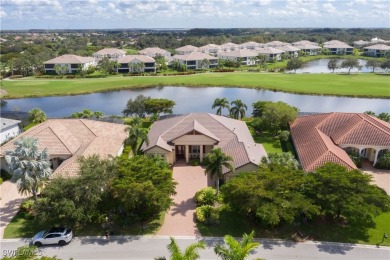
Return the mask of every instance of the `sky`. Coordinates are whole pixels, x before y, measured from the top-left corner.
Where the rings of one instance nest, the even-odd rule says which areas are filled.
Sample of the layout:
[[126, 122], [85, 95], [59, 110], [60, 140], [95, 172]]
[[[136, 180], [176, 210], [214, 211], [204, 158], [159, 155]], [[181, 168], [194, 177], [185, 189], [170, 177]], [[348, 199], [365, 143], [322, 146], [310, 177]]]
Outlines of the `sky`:
[[320, 28], [324, 27], [335, 28], [390, 28], [390, 0], [0, 0], [1, 6], [0, 10], [1, 30], [42, 29], [103, 29], [126, 28]]

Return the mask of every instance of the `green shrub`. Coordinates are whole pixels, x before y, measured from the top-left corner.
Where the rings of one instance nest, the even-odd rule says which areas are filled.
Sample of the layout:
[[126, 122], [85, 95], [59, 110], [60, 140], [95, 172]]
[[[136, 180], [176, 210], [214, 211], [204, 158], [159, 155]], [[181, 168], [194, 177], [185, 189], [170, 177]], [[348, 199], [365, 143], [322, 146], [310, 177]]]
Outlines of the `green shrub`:
[[23, 78], [23, 75], [13, 75], [8, 78], [12, 79]]
[[348, 154], [351, 159], [358, 168], [361, 168], [362, 166], [362, 159], [359, 154], [358, 152], [352, 151], [353, 152], [348, 152]]
[[196, 210], [196, 218], [198, 222], [203, 223], [207, 225], [212, 225], [221, 223], [220, 222], [220, 212], [219, 208], [215, 208], [209, 205], [203, 205], [205, 206], [197, 207]]
[[3, 180], [0, 176], [0, 186], [3, 182]]
[[1, 169], [0, 176], [3, 180], [4, 181], [8, 180], [12, 178], [12, 175], [10, 173], [3, 169]]
[[388, 152], [384, 154], [380, 157], [379, 158], [376, 164], [375, 163], [375, 168], [381, 169], [385, 169], [389, 170], [390, 168], [390, 152]]
[[192, 166], [199, 166], [199, 161], [197, 160], [192, 160], [191, 163]]
[[197, 206], [201, 206], [206, 205], [213, 206], [218, 200], [217, 190], [211, 187], [207, 187], [207, 188], [202, 189], [196, 193], [194, 198], [197, 205]]
[[28, 213], [31, 213], [33, 205], [34, 205], [34, 200], [32, 199], [28, 199], [22, 202], [20, 207], [21, 211]]

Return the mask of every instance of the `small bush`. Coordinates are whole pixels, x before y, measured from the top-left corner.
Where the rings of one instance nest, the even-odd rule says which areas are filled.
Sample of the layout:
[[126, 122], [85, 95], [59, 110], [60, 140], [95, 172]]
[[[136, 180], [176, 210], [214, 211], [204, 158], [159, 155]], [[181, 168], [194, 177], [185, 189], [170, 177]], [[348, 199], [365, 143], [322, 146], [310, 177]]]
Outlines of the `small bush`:
[[197, 206], [201, 206], [206, 205], [213, 206], [218, 200], [217, 190], [211, 187], [207, 187], [207, 188], [202, 189], [196, 193], [194, 198], [197, 205]]
[[108, 75], [98, 74], [91, 74], [89, 75], [85, 75], [85, 78], [106, 78], [107, 76]]
[[0, 176], [3, 180], [4, 181], [8, 180], [12, 178], [12, 175], [10, 173], [3, 169], [1, 169]]
[[360, 153], [354, 152], [349, 152], [348, 154], [351, 159], [358, 168], [361, 168], [362, 166], [362, 159], [359, 154]]
[[191, 163], [192, 166], [199, 166], [199, 161], [197, 160], [192, 160]]
[[22, 203], [20, 207], [21, 211], [28, 213], [31, 213], [33, 205], [34, 205], [34, 200], [32, 199], [28, 199], [23, 202]]
[[197, 207], [196, 210], [196, 218], [198, 222], [203, 223], [207, 225], [212, 225], [221, 223], [220, 222], [220, 212], [219, 208], [215, 208], [209, 205], [203, 205], [205, 206]]
[[0, 176], [0, 186], [3, 182], [3, 180]]
[[235, 72], [235, 70], [233, 69], [215, 69], [217, 70], [213, 70], [213, 72]]
[[388, 152], [384, 154], [380, 157], [379, 158], [376, 164], [375, 163], [375, 168], [381, 169], [385, 169], [389, 170], [390, 168], [390, 152]]
[[13, 75], [8, 78], [12, 79], [23, 78], [23, 75]]

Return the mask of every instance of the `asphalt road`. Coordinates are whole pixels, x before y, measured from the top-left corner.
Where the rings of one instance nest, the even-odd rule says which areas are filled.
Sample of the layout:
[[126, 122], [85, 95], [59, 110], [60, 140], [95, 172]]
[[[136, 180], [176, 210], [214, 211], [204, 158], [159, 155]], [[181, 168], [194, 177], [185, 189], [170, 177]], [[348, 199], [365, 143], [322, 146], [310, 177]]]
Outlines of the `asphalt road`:
[[[49, 256], [55, 256], [65, 259], [135, 259], [139, 260], [148, 259], [164, 256], [169, 259], [169, 253], [166, 247], [169, 243], [169, 237], [159, 236], [152, 236], [132, 237], [112, 237], [108, 239], [97, 237], [90, 238], [86, 237], [75, 238], [71, 243], [63, 247], [55, 246], [44, 246], [39, 249], [39, 254]], [[249, 259], [253, 259], [260, 257], [268, 260], [275, 259], [351, 259], [390, 260], [390, 247], [382, 247], [322, 242], [316, 242], [294, 243], [290, 241], [276, 240], [260, 240], [261, 246], [253, 253]], [[8, 240], [0, 240], [1, 246], [1, 257], [14, 254], [17, 247], [24, 245], [29, 244], [29, 240], [25, 239], [12, 239]], [[214, 253], [213, 249], [216, 244], [222, 242], [222, 238], [203, 238], [207, 245], [206, 249], [200, 251], [201, 259], [218, 259]], [[176, 237], [179, 246], [183, 249], [190, 244], [197, 240], [192, 237]]]

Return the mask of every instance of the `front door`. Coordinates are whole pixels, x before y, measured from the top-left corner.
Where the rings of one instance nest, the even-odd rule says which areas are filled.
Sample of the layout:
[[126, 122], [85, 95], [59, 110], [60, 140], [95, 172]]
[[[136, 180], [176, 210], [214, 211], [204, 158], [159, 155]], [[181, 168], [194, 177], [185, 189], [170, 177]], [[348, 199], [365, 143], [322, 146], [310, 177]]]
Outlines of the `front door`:
[[176, 160], [181, 160], [185, 159], [185, 146], [183, 145], [177, 145], [175, 149], [176, 153]]

